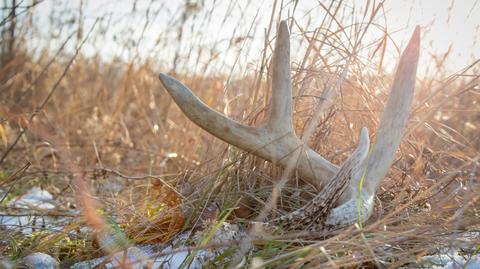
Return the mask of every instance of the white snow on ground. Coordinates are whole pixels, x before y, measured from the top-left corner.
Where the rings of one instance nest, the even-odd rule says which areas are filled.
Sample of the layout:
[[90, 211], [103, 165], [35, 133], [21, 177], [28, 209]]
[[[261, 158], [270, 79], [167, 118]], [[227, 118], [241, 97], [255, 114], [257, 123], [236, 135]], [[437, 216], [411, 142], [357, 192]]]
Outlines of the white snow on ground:
[[473, 256], [462, 256], [457, 253], [451, 254], [442, 254], [436, 255], [426, 256], [422, 258], [424, 268], [439, 269], [480, 269], [480, 254]]
[[[211, 261], [220, 256], [229, 247], [220, 247], [213, 249], [201, 249], [197, 251], [189, 251], [185, 249], [189, 246], [199, 246], [206, 236], [206, 232], [198, 232], [189, 241], [190, 233], [186, 232], [178, 235], [167, 245], [151, 245], [135, 246], [114, 254], [109, 257], [104, 257], [78, 263], [74, 265], [72, 269], [85, 269], [104, 264], [106, 268], [117, 268], [122, 261], [131, 261], [133, 269], [150, 268], [178, 268], [188, 261], [189, 265], [185, 267], [190, 269], [203, 268], [207, 262]], [[43, 210], [50, 210], [56, 208], [57, 204], [50, 193], [35, 186], [25, 194], [11, 200], [7, 203], [8, 207], [20, 209], [14, 213], [0, 212], [0, 225], [4, 228], [18, 230], [27, 235], [32, 234], [34, 229], [43, 228], [51, 229], [59, 225], [59, 220], [51, 217], [28, 216], [33, 208], [37, 213]], [[436, 255], [425, 256], [421, 258], [421, 268], [440, 269], [455, 269], [459, 268], [472, 269], [480, 269], [480, 254], [470, 255], [459, 255], [458, 250], [470, 250], [475, 249], [480, 232], [468, 232], [455, 235], [455, 245], [441, 251]], [[207, 244], [227, 243], [234, 240], [248, 239], [248, 235], [235, 224], [223, 223], [208, 242]], [[248, 244], [246, 253], [253, 247]], [[228, 245], [241, 246], [237, 242]]]
[[[419, 264], [414, 265], [414, 267], [406, 266], [401, 268], [419, 268], [438, 269], [480, 269], [480, 253], [478, 253], [478, 244], [480, 237], [480, 231], [469, 231], [467, 232], [458, 232], [450, 234], [452, 237], [451, 246], [437, 249], [437, 254], [433, 255], [424, 256], [420, 258]], [[459, 254], [460, 249], [464, 253], [470, 253], [468, 254]]]
[[53, 201], [53, 197], [48, 191], [40, 189], [39, 187], [34, 187], [25, 194], [17, 198], [15, 198], [8, 202], [7, 206], [21, 208], [46, 210], [55, 208], [55, 202]]
[[[124, 251], [113, 254], [111, 258], [107, 260], [107, 256], [88, 261], [78, 263], [71, 267], [73, 269], [83, 269], [92, 268], [102, 264], [107, 268], [118, 268], [121, 262], [130, 261], [132, 269], [152, 268], [157, 269], [168, 269], [179, 268], [184, 263], [190, 262], [185, 268], [194, 269], [203, 268], [207, 262], [212, 261], [224, 252], [228, 247], [220, 247], [213, 250], [208, 249], [204, 249], [196, 251], [189, 251], [184, 249], [192, 244], [188, 244], [189, 233], [185, 232], [180, 234], [169, 244], [158, 250], [159, 246], [148, 245], [135, 247], [131, 247]], [[241, 230], [237, 225], [227, 223], [223, 223], [208, 242], [208, 244], [228, 243], [229, 241], [242, 239], [247, 237], [246, 233]], [[205, 238], [203, 233], [197, 233], [193, 238], [193, 245], [198, 245]], [[233, 243], [229, 245], [238, 245], [238, 243]]]
[[[7, 207], [19, 209], [13, 212], [15, 213], [0, 211], [0, 225], [7, 229], [10, 229], [20, 231], [24, 234], [28, 235], [32, 234], [35, 228], [55, 228], [55, 223], [59, 221], [54, 218], [46, 216], [32, 216], [28, 213], [38, 213], [38, 211], [54, 209], [57, 205], [50, 193], [37, 187], [34, 187], [25, 194], [18, 197], [14, 198], [7, 203]], [[27, 209], [34, 209], [35, 212], [30, 211]], [[25, 209], [27, 210], [20, 210]]]

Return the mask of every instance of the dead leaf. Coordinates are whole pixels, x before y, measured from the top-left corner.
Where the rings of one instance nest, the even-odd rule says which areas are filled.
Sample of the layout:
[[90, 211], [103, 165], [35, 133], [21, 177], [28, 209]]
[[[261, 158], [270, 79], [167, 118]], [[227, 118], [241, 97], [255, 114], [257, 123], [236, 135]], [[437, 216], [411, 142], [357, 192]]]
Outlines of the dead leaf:
[[182, 230], [185, 222], [182, 205], [183, 200], [172, 187], [159, 183], [147, 186], [133, 187], [125, 197], [132, 197], [125, 203], [133, 202], [123, 216], [123, 223], [125, 226], [125, 231], [130, 237], [135, 239], [137, 242], [160, 243], [166, 242]]
[[4, 125], [0, 124], [0, 138], [3, 142], [5, 147], [7, 147], [8, 143], [8, 139], [7, 135], [6, 130], [3, 126]]

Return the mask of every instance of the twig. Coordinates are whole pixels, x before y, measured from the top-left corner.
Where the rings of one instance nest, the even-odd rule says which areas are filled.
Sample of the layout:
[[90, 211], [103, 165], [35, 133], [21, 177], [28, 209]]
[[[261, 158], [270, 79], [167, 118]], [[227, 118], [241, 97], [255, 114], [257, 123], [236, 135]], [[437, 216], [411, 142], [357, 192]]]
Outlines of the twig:
[[185, 197], [180, 193], [172, 186], [161, 178], [157, 176], [150, 175], [140, 176], [129, 176], [121, 173], [121, 172], [111, 169], [106, 168], [102, 168], [99, 170], [113, 174], [125, 179], [142, 180], [151, 178], [159, 181], [170, 189], [178, 195], [183, 199], [185, 199]]
[[1, 182], [0, 183], [0, 188], [4, 186], [6, 184], [11, 181], [13, 181], [17, 180], [19, 176], [18, 175], [22, 176], [31, 165], [30, 161], [29, 163], [28, 161], [24, 166], [19, 169], [12, 174], [6, 179]]
[[[14, 6], [5, 8], [3, 9], [10, 9], [11, 11], [0, 23], [0, 27], [7, 23], [10, 20], [21, 15], [30, 9], [34, 7], [43, 2], [45, 1], [43, 0], [39, 0], [41, 1], [32, 1], [34, 2], [30, 5], [25, 6], [21, 6], [22, 2], [20, 2]], [[12, 11], [18, 8], [22, 8], [25, 9], [16, 14]]]
[[[27, 170], [30, 167], [31, 163], [29, 162], [22, 167], [18, 170], [13, 173], [10, 177], [0, 184], [0, 188], [1, 187], [11, 181], [11, 180], [15, 182], [20, 179], [22, 178], [22, 176]], [[11, 187], [8, 189], [0, 200], [0, 204], [4, 203], [3, 202], [14, 187], [14, 185], [13, 183]]]
[[79, 216], [78, 214], [64, 213], [50, 212], [46, 212], [44, 213], [0, 213], [0, 217], [63, 217], [78, 218]]

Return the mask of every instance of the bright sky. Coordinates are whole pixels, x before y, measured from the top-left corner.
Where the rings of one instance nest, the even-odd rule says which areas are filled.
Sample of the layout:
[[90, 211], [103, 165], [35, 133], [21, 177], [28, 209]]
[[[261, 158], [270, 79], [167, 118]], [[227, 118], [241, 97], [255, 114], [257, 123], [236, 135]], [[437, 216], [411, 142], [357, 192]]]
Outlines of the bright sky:
[[[389, 25], [391, 30], [401, 29], [406, 25], [406, 31], [402, 31], [393, 38], [405, 41], [408, 35], [417, 24], [428, 30], [423, 32], [422, 47], [432, 52], [441, 53], [446, 53], [451, 45], [452, 55], [449, 60], [449, 64], [452, 69], [458, 69], [470, 64], [473, 60], [480, 58], [480, 1], [476, 0], [419, 0], [415, 1], [399, 0], [387, 1], [386, 6], [388, 10], [387, 16]], [[423, 60], [429, 59], [424, 54]]]
[[[387, 31], [392, 32], [392, 39], [403, 49], [416, 24], [422, 26], [422, 49], [420, 70], [433, 61], [430, 53], [445, 54], [451, 46], [451, 55], [447, 62], [450, 71], [457, 71], [480, 57], [480, 0], [386, 0], [385, 5]], [[108, 33], [105, 39], [95, 41], [86, 51], [100, 51], [102, 56], [110, 57], [120, 55], [127, 60], [133, 56], [113, 41], [114, 35], [120, 45], [131, 36], [135, 40], [141, 40], [138, 51], [141, 56], [154, 56], [165, 61], [165, 69], [173, 62], [172, 58], [178, 46], [176, 42], [176, 25], [172, 18], [180, 19], [184, 1], [161, 0], [152, 3], [152, 10], [159, 10], [158, 16], [149, 15], [150, 24], [142, 32], [147, 16], [145, 12], [151, 1], [139, 0], [136, 5], [137, 15], [131, 16], [133, 1], [121, 0], [92, 1], [84, 0], [84, 15], [85, 33], [96, 17], [108, 17]], [[226, 66], [245, 66], [260, 58], [264, 37], [264, 30], [268, 25], [273, 1], [221, 1], [205, 0], [204, 14], [196, 20], [197, 25], [187, 27], [182, 45], [186, 50], [194, 46], [207, 47], [216, 42], [216, 49], [221, 53], [220, 57], [226, 58]], [[328, 1], [300, 0], [295, 15], [295, 20], [305, 23], [308, 19], [315, 25], [319, 25], [324, 13], [318, 2], [328, 4]], [[65, 16], [78, 16], [79, 1], [59, 1], [47, 0], [38, 6], [39, 24], [47, 24], [52, 8], [70, 10]], [[250, 44], [237, 55], [237, 49], [226, 50], [233, 33], [237, 37], [246, 36], [253, 22]], [[346, 1], [348, 6], [354, 6], [358, 14], [362, 14], [365, 4], [379, 1], [353, 1]], [[387, 45], [388, 56], [393, 59], [398, 59], [398, 52], [390, 41]], [[155, 41], [162, 36], [168, 37], [167, 45], [154, 47]], [[214, 5], [211, 21], [201, 25], [202, 19]], [[285, 0], [284, 17], [292, 11], [293, 3]], [[380, 37], [382, 33], [371, 31], [372, 37]], [[292, 39], [300, 32], [293, 30]], [[66, 36], [66, 30], [58, 36]], [[224, 70], [224, 65], [217, 70]], [[239, 25], [238, 21], [246, 22]], [[46, 27], [42, 30], [52, 30]], [[234, 62], [238, 57], [238, 64]]]

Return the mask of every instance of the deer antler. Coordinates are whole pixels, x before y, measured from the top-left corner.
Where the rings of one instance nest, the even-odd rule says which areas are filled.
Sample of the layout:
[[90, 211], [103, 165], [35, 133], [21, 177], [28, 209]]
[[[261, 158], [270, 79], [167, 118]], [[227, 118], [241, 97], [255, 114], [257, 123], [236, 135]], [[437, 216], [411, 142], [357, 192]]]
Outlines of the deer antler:
[[[367, 169], [365, 189], [361, 190], [362, 220], [366, 220], [371, 214], [373, 207], [373, 198], [376, 189], [381, 182], [392, 162], [404, 132], [412, 101], [419, 47], [419, 30], [418, 26], [400, 61], [390, 97], [377, 133], [377, 140], [367, 165], [364, 159], [367, 154], [358, 154], [358, 158], [346, 162], [347, 168], [339, 168], [305, 145], [295, 134], [293, 127], [292, 104], [292, 89], [290, 75], [290, 47], [288, 27], [286, 21], [281, 21], [279, 28], [273, 57], [272, 94], [268, 122], [262, 127], [250, 127], [230, 119], [208, 107], [185, 86], [175, 79], [165, 74], [159, 74], [160, 81], [186, 116], [203, 129], [226, 142], [273, 163], [286, 167], [293, 162], [301, 178], [321, 189], [330, 179], [347, 178], [345, 182], [349, 187], [349, 191], [343, 192], [341, 184], [335, 187], [337, 193], [328, 199], [327, 206], [340, 197], [341, 206], [331, 210], [325, 222], [330, 225], [345, 225], [356, 221], [358, 217], [357, 201], [359, 192], [359, 183], [366, 165]], [[368, 133], [366, 127], [361, 136], [359, 148], [368, 151]], [[351, 169], [353, 162], [355, 169]]]
[[[262, 127], [256, 128], [244, 125], [230, 119], [208, 107], [200, 100], [185, 86], [175, 79], [165, 74], [159, 74], [160, 80], [179, 107], [189, 119], [208, 132], [228, 143], [234, 145], [268, 161], [285, 166], [289, 163], [295, 152], [302, 149], [303, 144], [297, 137], [293, 129], [292, 108], [292, 93], [290, 77], [290, 44], [287, 24], [284, 20], [280, 26], [273, 59], [272, 98], [269, 113], [269, 121]], [[301, 177], [318, 187], [323, 187], [323, 183], [333, 176], [339, 168], [312, 150], [308, 148], [299, 157], [297, 169]]]

